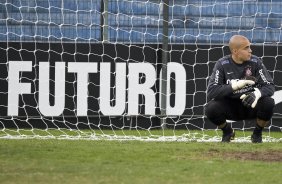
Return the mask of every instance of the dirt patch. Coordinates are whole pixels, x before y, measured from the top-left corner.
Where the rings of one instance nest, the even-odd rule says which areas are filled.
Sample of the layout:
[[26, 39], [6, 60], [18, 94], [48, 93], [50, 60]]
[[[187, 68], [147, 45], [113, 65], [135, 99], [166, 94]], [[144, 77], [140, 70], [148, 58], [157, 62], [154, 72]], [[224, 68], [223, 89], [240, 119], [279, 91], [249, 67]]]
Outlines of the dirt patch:
[[213, 157], [218, 157], [227, 159], [244, 160], [262, 161], [265, 162], [282, 162], [282, 152], [277, 151], [273, 150], [263, 151], [257, 151], [251, 152], [247, 151], [233, 152], [222, 152], [215, 149], [212, 149], [208, 151], [207, 154]]

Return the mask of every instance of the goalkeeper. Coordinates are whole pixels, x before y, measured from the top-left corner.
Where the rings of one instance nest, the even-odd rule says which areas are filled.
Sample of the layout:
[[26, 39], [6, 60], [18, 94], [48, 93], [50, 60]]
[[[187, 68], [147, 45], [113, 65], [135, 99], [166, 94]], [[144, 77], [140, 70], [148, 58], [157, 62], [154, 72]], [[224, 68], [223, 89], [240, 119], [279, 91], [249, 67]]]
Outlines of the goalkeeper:
[[254, 143], [262, 143], [262, 131], [265, 126], [267, 126], [273, 114], [273, 110], [275, 105], [274, 100], [270, 97], [274, 94], [275, 88], [273, 82], [273, 80], [260, 59], [252, 53], [249, 40], [245, 37], [240, 35], [233, 35], [229, 42], [229, 48], [231, 52], [231, 55], [226, 56], [218, 60], [209, 79], [207, 90], [207, 94], [208, 102], [205, 108], [205, 112], [208, 119], [223, 131], [222, 142], [230, 142], [230, 140], [234, 139], [235, 133], [231, 127], [225, 120], [235, 120], [256, 119], [256, 123], [255, 128], [251, 137], [251, 141]]

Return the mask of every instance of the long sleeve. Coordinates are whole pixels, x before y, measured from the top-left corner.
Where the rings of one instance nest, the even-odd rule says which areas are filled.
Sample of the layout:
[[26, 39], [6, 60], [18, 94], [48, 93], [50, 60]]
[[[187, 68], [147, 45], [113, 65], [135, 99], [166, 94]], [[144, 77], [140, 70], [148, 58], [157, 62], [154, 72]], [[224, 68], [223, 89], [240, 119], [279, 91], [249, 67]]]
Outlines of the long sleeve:
[[210, 76], [208, 85], [207, 90], [207, 96], [208, 100], [214, 99], [218, 99], [231, 95], [233, 91], [231, 85], [225, 83], [226, 80], [223, 78], [225, 77], [222, 65], [221, 66], [221, 62], [218, 61], [214, 67], [213, 70], [212, 75]]
[[258, 78], [257, 84], [258, 82], [258, 88], [260, 89], [262, 96], [271, 96], [273, 95], [275, 91], [275, 87], [273, 81], [273, 80], [266, 68], [261, 61], [258, 64], [258, 65], [256, 76], [257, 80]]

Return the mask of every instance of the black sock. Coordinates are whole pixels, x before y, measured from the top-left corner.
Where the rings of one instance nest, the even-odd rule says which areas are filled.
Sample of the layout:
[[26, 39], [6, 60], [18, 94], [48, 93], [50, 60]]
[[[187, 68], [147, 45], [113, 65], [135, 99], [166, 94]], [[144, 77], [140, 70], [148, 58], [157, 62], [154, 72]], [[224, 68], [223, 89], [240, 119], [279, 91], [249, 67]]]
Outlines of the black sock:
[[226, 123], [226, 125], [222, 128], [220, 129], [225, 133], [232, 133], [232, 129], [230, 125], [231, 124]]
[[255, 127], [255, 128], [253, 132], [253, 133], [257, 135], [261, 135], [262, 133], [263, 127], [260, 127], [257, 123]]

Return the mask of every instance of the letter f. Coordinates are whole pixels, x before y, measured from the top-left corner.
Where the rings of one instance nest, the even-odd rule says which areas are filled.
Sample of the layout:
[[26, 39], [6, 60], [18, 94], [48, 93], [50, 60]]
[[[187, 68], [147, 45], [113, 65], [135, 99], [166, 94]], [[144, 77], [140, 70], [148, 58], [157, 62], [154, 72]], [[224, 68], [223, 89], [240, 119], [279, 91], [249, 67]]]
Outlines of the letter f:
[[18, 116], [19, 94], [30, 93], [31, 91], [31, 84], [29, 83], [20, 83], [19, 80], [19, 72], [24, 71], [32, 71], [32, 62], [30, 61], [9, 61], [9, 68], [8, 77], [9, 81], [8, 86], [8, 116]]

